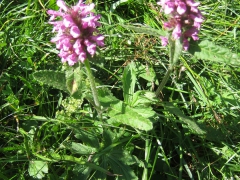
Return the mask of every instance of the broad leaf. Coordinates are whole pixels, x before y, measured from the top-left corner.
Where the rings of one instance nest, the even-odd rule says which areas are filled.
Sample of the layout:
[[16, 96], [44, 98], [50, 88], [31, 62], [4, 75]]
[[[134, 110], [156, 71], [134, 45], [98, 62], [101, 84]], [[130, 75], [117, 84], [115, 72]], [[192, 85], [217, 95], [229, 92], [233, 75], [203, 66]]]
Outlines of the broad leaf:
[[33, 177], [34, 178], [38, 179], [42, 179], [45, 175], [47, 172], [48, 174], [48, 167], [47, 162], [34, 160], [29, 162], [29, 167], [28, 169], [29, 175]]
[[[85, 165], [82, 165], [76, 164], [73, 169], [73, 174], [74, 172], [75, 176], [74, 178], [77, 180], [85, 180], [89, 179], [90, 171], [91, 173], [92, 169]], [[106, 176], [106, 175], [104, 172], [103, 174]], [[97, 172], [101, 172], [102, 173], [101, 171], [97, 171]]]
[[[127, 179], [132, 180], [137, 179], [137, 178], [134, 172], [129, 165], [136, 163], [136, 161], [134, 157], [127, 151], [118, 146], [117, 147], [111, 148], [105, 147], [110, 150], [105, 153], [104, 153], [99, 157], [99, 161], [101, 165], [102, 168], [105, 168], [110, 167], [114, 174], [115, 175], [119, 177], [116, 179], [129, 180]], [[95, 177], [96, 177], [103, 179], [104, 178], [104, 174], [100, 174], [98, 171]]]
[[38, 81], [44, 84], [46, 84], [53, 87], [57, 89], [63, 90], [67, 92], [66, 81], [65, 74], [66, 73], [57, 71], [49, 70], [43, 70], [33, 73], [33, 77]]
[[110, 119], [108, 119], [108, 123], [113, 124], [125, 124], [138, 129], [148, 131], [152, 129], [153, 127], [152, 122], [148, 119], [139, 114], [132, 109], [134, 108], [132, 108], [120, 101], [120, 102], [117, 103], [113, 105], [108, 113], [108, 114], [110, 117]]
[[170, 103], [164, 103], [164, 107], [171, 113], [177, 116], [178, 117], [180, 122], [182, 123], [185, 128], [189, 129], [192, 133], [200, 135], [202, 135], [206, 134], [206, 132], [200, 128], [198, 124], [193, 120], [189, 117], [185, 116], [181, 111], [181, 110], [174, 106]]
[[92, 154], [96, 152], [96, 149], [88, 146], [86, 145], [80, 144], [82, 143], [78, 143], [66, 141], [62, 143], [64, 147], [65, 146], [68, 149], [73, 153], [79, 154], [88, 155]]
[[[138, 179], [134, 172], [128, 164], [132, 164], [135, 162], [133, 162], [134, 160], [130, 154], [125, 151], [123, 155], [123, 150], [119, 149], [114, 149], [108, 156], [108, 163], [110, 164], [112, 171], [113, 169], [114, 174], [120, 175], [118, 178], [118, 179], [123, 180], [127, 179], [136, 180]], [[127, 157], [129, 158], [124, 158]]]
[[212, 61], [222, 63], [235, 65], [239, 65], [240, 63], [240, 57], [238, 54], [234, 53], [233, 53], [228, 49], [214, 44], [214, 43], [207, 40], [202, 40], [204, 41], [196, 42], [191, 41], [189, 49], [189, 52], [197, 58], [200, 59]]
[[82, 141], [86, 144], [92, 147], [98, 148], [99, 146], [98, 137], [97, 139], [97, 134], [90, 131], [81, 130], [77, 130], [76, 134], [75, 135], [76, 138], [81, 140]]
[[156, 74], [152, 66], [153, 65], [143, 65], [142, 63], [136, 62], [136, 68], [137, 76], [138, 76], [150, 82], [154, 82], [155, 84], [159, 85], [159, 83], [156, 77]]
[[131, 104], [131, 106], [135, 107], [136, 106], [151, 106], [153, 104], [158, 102], [157, 97], [156, 99], [156, 94], [153, 92], [141, 90], [140, 90], [136, 92], [135, 92], [133, 96], [133, 100]]
[[71, 95], [72, 95], [76, 98], [77, 98], [81, 97], [83, 89], [85, 89], [85, 85], [84, 81], [86, 78], [84, 76], [83, 70], [79, 64], [77, 64], [73, 67], [66, 67], [66, 74], [65, 72], [66, 80], [66, 84], [67, 88]]

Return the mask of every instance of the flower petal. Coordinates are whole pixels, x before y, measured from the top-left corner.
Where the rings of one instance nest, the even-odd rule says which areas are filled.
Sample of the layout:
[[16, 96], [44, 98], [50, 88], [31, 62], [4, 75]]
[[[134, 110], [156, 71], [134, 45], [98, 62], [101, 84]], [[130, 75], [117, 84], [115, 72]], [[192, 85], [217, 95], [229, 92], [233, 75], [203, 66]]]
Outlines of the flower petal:
[[70, 34], [75, 38], [76, 38], [80, 37], [81, 33], [78, 27], [76, 26], [72, 26], [70, 30]]
[[68, 9], [68, 8], [63, 0], [58, 0], [57, 3], [58, 6], [66, 12]]

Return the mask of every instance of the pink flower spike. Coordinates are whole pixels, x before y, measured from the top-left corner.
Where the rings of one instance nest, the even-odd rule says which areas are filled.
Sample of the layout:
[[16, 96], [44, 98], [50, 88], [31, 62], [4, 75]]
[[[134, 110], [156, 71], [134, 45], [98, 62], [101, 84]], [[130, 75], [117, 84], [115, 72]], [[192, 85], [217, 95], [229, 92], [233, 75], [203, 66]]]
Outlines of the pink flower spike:
[[91, 44], [91, 45], [87, 47], [87, 52], [88, 50], [89, 54], [93, 56], [96, 52], [96, 45], [95, 44]]
[[172, 35], [174, 39], [179, 39], [180, 38], [182, 33], [181, 28], [181, 24], [177, 24], [177, 25], [174, 30], [173, 29]]
[[174, 2], [170, 2], [166, 3], [166, 4], [164, 8], [164, 10], [165, 14], [169, 14], [173, 12], [175, 7], [175, 6]]
[[163, 46], [167, 46], [168, 42], [168, 38], [167, 38], [163, 36], [160, 37], [162, 45]]
[[65, 39], [61, 42], [62, 44], [62, 49], [65, 51], [70, 51], [68, 50], [72, 49], [72, 45], [69, 40]]
[[[69, 54], [69, 53], [62, 50], [61, 50], [59, 54], [57, 55], [63, 59], [66, 59]], [[65, 62], [66, 62], [66, 61], [65, 60]]]
[[47, 14], [50, 15], [61, 16], [65, 14], [63, 13], [58, 11], [52, 10], [47, 10]]
[[79, 39], [77, 39], [73, 46], [74, 49], [78, 49], [82, 47], [81, 42], [81, 40]]
[[83, 14], [81, 15], [85, 15], [84, 16], [88, 14], [93, 10], [95, 6], [94, 3], [91, 3], [91, 4], [84, 8], [81, 13]]
[[196, 7], [200, 5], [200, 2], [195, 2], [192, 0], [186, 0], [186, 4], [190, 6], [195, 6]]
[[87, 57], [86, 58], [86, 54], [87, 53], [83, 52], [79, 55], [78, 59], [83, 63], [86, 59]]
[[[78, 62], [84, 62], [88, 55], [93, 57], [96, 53], [97, 46], [104, 46], [104, 36], [96, 33], [98, 33], [97, 27], [101, 25], [98, 21], [100, 19], [100, 15], [96, 15], [91, 12], [95, 6], [93, 3], [89, 5], [83, 3], [83, 0], [79, 0], [76, 6], [69, 7], [65, 4], [64, 0], [57, 0], [57, 4], [60, 8], [59, 11], [49, 10], [48, 13], [51, 17], [49, 23], [53, 25], [53, 32], [56, 32], [56, 36], [50, 41], [56, 44], [56, 48], [60, 50], [59, 56], [62, 62], [67, 62], [71, 66]], [[60, 18], [57, 21], [56, 18]]]
[[99, 35], [94, 38], [96, 43], [97, 43], [98, 46], [103, 47], [104, 45], [104, 36], [103, 35]]
[[180, 2], [178, 5], [177, 10], [177, 12], [181, 15], [185, 13], [186, 11], [186, 4], [184, 2]]
[[[170, 32], [171, 35], [174, 41], [180, 38], [183, 38], [183, 50], [187, 50], [189, 46], [189, 39], [191, 38], [195, 41], [199, 39], [198, 34], [202, 24], [204, 20], [202, 15], [198, 7], [200, 3], [193, 0], [159, 0], [158, 5], [162, 6], [161, 12], [163, 9], [166, 15], [167, 15], [168, 21], [163, 23], [163, 28]], [[165, 46], [167, 45], [167, 38], [163, 37], [160, 37], [162, 42], [162, 45]]]
[[74, 25], [75, 24], [71, 16], [72, 15], [65, 15], [63, 21], [63, 25], [64, 23], [65, 27], [69, 27]]
[[66, 12], [68, 9], [68, 8], [63, 0], [57, 0], [57, 5]]
[[75, 38], [76, 38], [80, 37], [81, 33], [78, 27], [76, 26], [72, 26], [70, 30], [70, 34]]
[[164, 28], [168, 29], [172, 29], [174, 26], [174, 24], [170, 22], [164, 22], [163, 25]]
[[184, 34], [185, 37], [192, 37], [194, 41], [198, 40], [199, 39], [198, 36], [198, 29], [194, 27], [190, 28], [192, 29], [187, 30]]
[[74, 65], [77, 61], [78, 60], [78, 56], [76, 54], [72, 54], [68, 56], [67, 59], [68, 63], [70, 66]]
[[[195, 22], [202, 23], [203, 21], [202, 17], [198, 17], [197, 15], [191, 14], [189, 16], [190, 20], [191, 19], [195, 21]], [[199, 13], [198, 15], [200, 15]]]

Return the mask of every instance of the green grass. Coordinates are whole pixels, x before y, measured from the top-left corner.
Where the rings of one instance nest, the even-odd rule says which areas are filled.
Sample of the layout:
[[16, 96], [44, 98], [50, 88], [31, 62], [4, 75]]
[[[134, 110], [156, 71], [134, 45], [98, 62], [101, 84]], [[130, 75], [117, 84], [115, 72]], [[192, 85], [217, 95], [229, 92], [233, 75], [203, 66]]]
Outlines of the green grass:
[[[58, 9], [53, 0], [17, 0], [12, 1], [2, 0], [0, 4], [0, 159], [0, 179], [98, 179], [141, 179], [145, 180], [164, 179], [240, 179], [240, 120], [240, 70], [238, 65], [240, 54], [239, 30], [240, 5], [239, 1], [221, 0], [217, 1], [209, 0], [202, 1], [200, 7], [205, 18], [200, 34], [200, 40], [208, 40], [223, 48], [228, 48], [231, 52], [236, 54], [237, 58], [229, 60], [220, 56], [218, 62], [210, 58], [198, 58], [188, 53], [184, 53], [158, 99], [152, 96], [161, 82], [169, 63], [168, 49], [161, 46], [160, 38], [140, 29], [144, 34], [125, 27], [121, 24], [130, 25], [143, 24], [147, 27], [161, 30], [164, 18], [154, 0], [140, 1], [129, 0], [118, 4], [111, 0], [105, 1], [101, 0], [93, 1], [96, 5], [96, 12], [102, 15], [100, 32], [106, 36], [105, 45], [91, 63], [99, 88], [99, 98], [104, 108], [100, 116], [92, 104], [89, 95], [89, 85], [84, 73], [82, 77], [83, 81], [82, 91], [83, 95], [75, 94], [71, 97], [65, 92], [37, 81], [33, 78], [33, 73], [42, 70], [62, 71], [63, 67], [54, 45], [50, 43], [52, 27], [47, 23], [49, 18], [45, 11], [49, 9]], [[150, 119], [153, 124], [153, 130], [145, 131], [140, 128], [133, 128], [126, 117], [130, 118], [134, 117], [134, 122], [140, 120], [146, 123]], [[131, 96], [137, 91], [141, 92], [135, 104]], [[124, 109], [129, 115], [119, 117], [117, 112]], [[67, 1], [72, 5], [75, 1]], [[231, 53], [223, 55], [230, 57]]]

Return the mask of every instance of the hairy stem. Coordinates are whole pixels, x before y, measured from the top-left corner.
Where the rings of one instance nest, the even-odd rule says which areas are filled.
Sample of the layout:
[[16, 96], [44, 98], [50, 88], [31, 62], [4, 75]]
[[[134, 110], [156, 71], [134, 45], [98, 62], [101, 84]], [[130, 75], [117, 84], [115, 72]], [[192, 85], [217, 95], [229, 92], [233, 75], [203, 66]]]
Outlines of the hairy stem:
[[161, 91], [162, 91], [168, 80], [173, 70], [173, 68], [174, 67], [170, 66], [167, 71], [167, 72], [164, 77], [161, 83], [156, 91], [156, 96], [158, 97], [159, 96]]
[[101, 109], [100, 103], [98, 97], [97, 89], [95, 83], [94, 77], [93, 77], [89, 62], [89, 61], [87, 58], [84, 63], [85, 63], [85, 68], [86, 66], [87, 73], [90, 83], [91, 88], [94, 101], [96, 107], [98, 111]]

